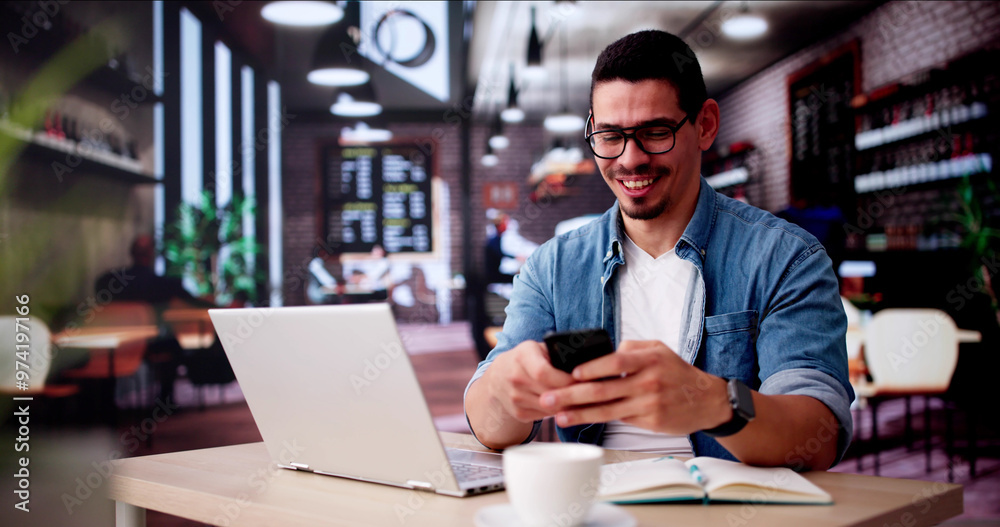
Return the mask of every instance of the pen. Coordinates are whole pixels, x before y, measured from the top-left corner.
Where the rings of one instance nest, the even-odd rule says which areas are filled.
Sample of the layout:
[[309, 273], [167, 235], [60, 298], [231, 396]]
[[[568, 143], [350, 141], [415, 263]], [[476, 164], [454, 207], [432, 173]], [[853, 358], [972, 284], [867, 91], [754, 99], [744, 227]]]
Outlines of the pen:
[[690, 473], [695, 479], [697, 483], [701, 484], [706, 483], [707, 479], [697, 466], [698, 465], [690, 465]]

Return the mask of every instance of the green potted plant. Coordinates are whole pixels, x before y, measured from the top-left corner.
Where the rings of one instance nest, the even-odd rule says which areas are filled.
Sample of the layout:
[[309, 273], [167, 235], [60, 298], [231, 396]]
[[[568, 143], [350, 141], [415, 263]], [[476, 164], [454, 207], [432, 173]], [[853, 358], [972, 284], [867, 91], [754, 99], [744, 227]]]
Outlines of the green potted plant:
[[258, 271], [252, 271], [248, 264], [249, 256], [261, 253], [261, 246], [254, 239], [243, 234], [243, 219], [245, 215], [254, 216], [255, 206], [252, 198], [244, 199], [236, 196], [226, 205], [218, 206], [213, 192], [205, 190], [198, 204], [182, 203], [178, 208], [175, 221], [167, 227], [164, 245], [164, 255], [167, 262], [167, 274], [182, 277], [186, 282], [194, 284], [198, 296], [213, 298], [218, 305], [230, 305], [235, 301], [256, 302], [258, 281], [263, 279], [263, 274]]
[[958, 226], [961, 237], [961, 247], [971, 254], [970, 265], [970, 272], [976, 283], [981, 284], [981, 289], [992, 298], [994, 312], [998, 310], [997, 299], [997, 276], [1000, 269], [1000, 218], [995, 214], [995, 210], [1000, 204], [1000, 193], [995, 182], [991, 179], [985, 179], [984, 188], [975, 188], [968, 175], [959, 182], [956, 191], [960, 206], [959, 211], [952, 217]]

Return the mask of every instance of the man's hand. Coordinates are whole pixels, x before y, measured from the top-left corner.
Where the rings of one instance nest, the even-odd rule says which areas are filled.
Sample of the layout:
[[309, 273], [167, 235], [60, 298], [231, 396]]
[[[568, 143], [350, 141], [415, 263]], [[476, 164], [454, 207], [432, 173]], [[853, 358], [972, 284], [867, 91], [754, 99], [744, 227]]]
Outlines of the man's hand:
[[574, 382], [570, 375], [551, 366], [546, 349], [543, 344], [535, 341], [525, 341], [496, 358], [482, 377], [470, 386], [466, 398], [466, 408], [472, 427], [480, 441], [485, 445], [497, 449], [523, 442], [529, 435], [533, 422], [553, 414], [550, 410], [543, 408], [540, 402], [541, 393], [568, 386]]
[[599, 423], [617, 420], [652, 431], [673, 434], [687, 434], [699, 430], [713, 427], [729, 419], [731, 415], [724, 380], [704, 372], [684, 361], [660, 341], [624, 341], [616, 352], [578, 366], [571, 375], [576, 384], [547, 391], [541, 395], [541, 413], [555, 413], [557, 425], [564, 427], [587, 423]]

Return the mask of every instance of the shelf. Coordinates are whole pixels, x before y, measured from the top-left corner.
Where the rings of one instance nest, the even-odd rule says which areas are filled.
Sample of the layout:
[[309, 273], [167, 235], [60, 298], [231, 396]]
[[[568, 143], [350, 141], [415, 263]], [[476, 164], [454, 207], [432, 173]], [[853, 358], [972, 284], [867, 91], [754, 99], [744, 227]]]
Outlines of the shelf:
[[969, 105], [957, 105], [945, 111], [935, 112], [931, 115], [914, 118], [889, 126], [863, 132], [857, 133], [855, 137], [855, 146], [858, 151], [862, 151], [918, 136], [930, 132], [945, 129], [950, 126], [985, 118], [988, 114], [986, 103], [976, 102]]
[[53, 175], [61, 181], [64, 175], [80, 170], [94, 173], [133, 183], [160, 183], [153, 175], [143, 171], [141, 163], [137, 160], [106, 152], [94, 150], [83, 146], [74, 141], [62, 139], [54, 139], [40, 132], [34, 132], [19, 127], [9, 122], [0, 122], [0, 135], [25, 143], [24, 153], [36, 156], [52, 162]]
[[744, 166], [725, 171], [711, 176], [706, 177], [706, 182], [715, 189], [719, 189], [747, 182], [749, 179], [749, 170]]
[[878, 171], [856, 176], [854, 182], [856, 192], [860, 194], [887, 189], [955, 178], [982, 173], [988, 173], [992, 171], [992, 156], [986, 152], [979, 154], [969, 154], [964, 156], [933, 162], [894, 168], [886, 171]]

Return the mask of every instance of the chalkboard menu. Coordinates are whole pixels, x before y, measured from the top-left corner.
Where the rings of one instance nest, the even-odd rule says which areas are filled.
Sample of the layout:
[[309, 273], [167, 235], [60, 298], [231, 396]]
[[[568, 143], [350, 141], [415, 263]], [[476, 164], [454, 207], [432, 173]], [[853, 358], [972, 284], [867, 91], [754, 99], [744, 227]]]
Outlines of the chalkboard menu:
[[857, 43], [853, 42], [790, 76], [788, 80], [792, 142], [792, 152], [790, 168], [791, 189], [794, 197], [806, 199], [811, 204], [827, 201], [843, 201], [853, 194], [853, 182], [851, 176], [851, 163], [854, 141], [854, 116], [850, 101], [859, 91], [859, 57]]
[[430, 252], [432, 248], [431, 160], [416, 146], [392, 145], [388, 146], [330, 146], [324, 150], [323, 177], [325, 229], [324, 236], [327, 240], [339, 241], [341, 252], [369, 252], [378, 244], [388, 253], [413, 252]]

